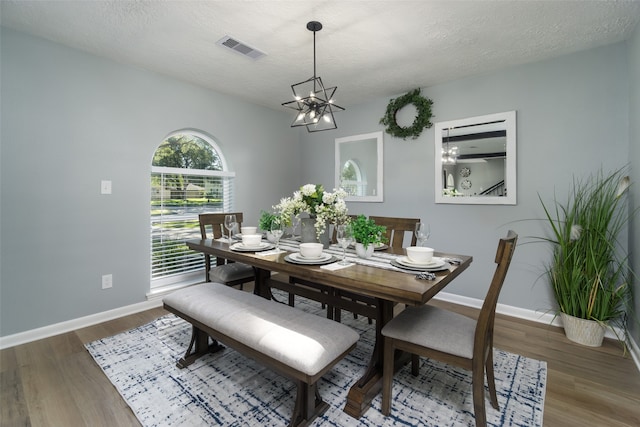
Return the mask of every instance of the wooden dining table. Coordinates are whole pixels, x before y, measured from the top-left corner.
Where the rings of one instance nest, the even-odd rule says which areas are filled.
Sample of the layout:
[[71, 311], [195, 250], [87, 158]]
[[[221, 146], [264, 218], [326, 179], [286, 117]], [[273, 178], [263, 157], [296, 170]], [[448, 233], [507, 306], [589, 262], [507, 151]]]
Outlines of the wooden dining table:
[[[375, 320], [376, 337], [373, 351], [366, 371], [352, 386], [349, 391], [344, 411], [355, 418], [360, 418], [370, 406], [372, 399], [380, 392], [382, 384], [383, 344], [382, 327], [393, 317], [395, 305], [400, 304], [415, 306], [423, 305], [468, 268], [472, 261], [472, 256], [437, 252], [433, 256], [456, 259], [460, 264], [452, 263], [444, 270], [435, 272], [435, 280], [421, 280], [416, 277], [417, 272], [400, 271], [356, 263], [348, 267], [331, 271], [318, 265], [303, 265], [289, 262], [285, 260], [286, 255], [296, 250], [290, 246], [288, 251], [270, 255], [263, 255], [259, 252], [242, 252], [231, 250], [229, 243], [211, 239], [187, 240], [187, 245], [190, 249], [224, 259], [248, 264], [254, 267], [256, 274], [254, 293], [268, 299], [273, 298], [272, 288], [280, 289], [284, 291], [316, 300], [332, 308], [356, 312], [363, 314]], [[391, 255], [403, 256], [404, 250], [388, 248], [384, 252]], [[304, 282], [281, 280], [283, 275], [296, 277]], [[406, 362], [406, 358], [399, 358], [399, 365]]]

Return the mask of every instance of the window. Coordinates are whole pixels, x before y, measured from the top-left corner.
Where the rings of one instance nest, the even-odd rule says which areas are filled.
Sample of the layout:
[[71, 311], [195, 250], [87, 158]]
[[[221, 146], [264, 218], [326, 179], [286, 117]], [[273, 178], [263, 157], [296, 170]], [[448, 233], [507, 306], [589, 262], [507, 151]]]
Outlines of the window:
[[200, 239], [198, 215], [205, 212], [221, 212], [233, 210], [233, 181], [235, 174], [227, 170], [226, 163], [217, 145], [211, 137], [199, 132], [190, 130], [171, 133], [160, 145], [153, 156], [151, 175], [150, 217], [151, 235], [151, 289], [179, 282], [189, 281], [193, 278], [202, 279], [204, 267], [204, 256], [189, 250], [184, 242], [188, 239]]

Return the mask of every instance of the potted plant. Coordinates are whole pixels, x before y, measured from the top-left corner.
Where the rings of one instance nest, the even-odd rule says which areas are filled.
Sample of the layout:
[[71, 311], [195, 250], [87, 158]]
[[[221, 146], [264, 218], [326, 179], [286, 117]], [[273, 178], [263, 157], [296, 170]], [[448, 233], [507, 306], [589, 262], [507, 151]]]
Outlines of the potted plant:
[[278, 215], [268, 212], [263, 210], [259, 219], [259, 228], [266, 232], [267, 238], [269, 242], [275, 243], [275, 238], [272, 234], [270, 230], [271, 230], [272, 222], [278, 218]]
[[624, 195], [631, 183], [623, 168], [605, 176], [602, 171], [586, 180], [575, 180], [565, 203], [561, 203], [555, 198], [551, 207], [547, 206], [539, 195], [551, 232], [551, 237], [541, 239], [552, 244], [553, 256], [546, 269], [568, 339], [589, 346], [601, 346], [606, 326], [617, 326], [624, 336], [613, 330], [620, 342], [625, 342], [627, 331], [626, 315], [630, 314], [632, 293], [631, 280], [634, 274], [628, 262], [628, 255], [623, 246], [618, 243], [619, 235], [636, 211], [630, 212]]
[[387, 228], [384, 226], [376, 225], [374, 220], [366, 218], [364, 215], [360, 215], [351, 222], [352, 235], [356, 242], [355, 247], [357, 255], [363, 258], [367, 258], [371, 256], [376, 244], [382, 243], [387, 239], [383, 236]]

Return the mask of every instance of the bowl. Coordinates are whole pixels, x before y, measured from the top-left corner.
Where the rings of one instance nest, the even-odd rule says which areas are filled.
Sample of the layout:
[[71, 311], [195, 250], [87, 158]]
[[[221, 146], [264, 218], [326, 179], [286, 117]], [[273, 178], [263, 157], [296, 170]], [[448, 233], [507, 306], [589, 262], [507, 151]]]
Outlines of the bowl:
[[241, 229], [241, 233], [250, 235], [257, 234], [257, 227], [253, 226], [242, 226]]
[[260, 234], [244, 234], [243, 232], [242, 237], [242, 242], [244, 246], [251, 247], [256, 247], [260, 245], [262, 239], [262, 235]]
[[406, 248], [407, 257], [408, 257], [410, 261], [415, 263], [422, 264], [426, 264], [430, 262], [433, 257], [434, 249], [432, 248], [415, 246], [411, 246]]
[[322, 254], [323, 244], [319, 243], [300, 243], [300, 255], [304, 258], [308, 258], [312, 259], [315, 258], [319, 258]]

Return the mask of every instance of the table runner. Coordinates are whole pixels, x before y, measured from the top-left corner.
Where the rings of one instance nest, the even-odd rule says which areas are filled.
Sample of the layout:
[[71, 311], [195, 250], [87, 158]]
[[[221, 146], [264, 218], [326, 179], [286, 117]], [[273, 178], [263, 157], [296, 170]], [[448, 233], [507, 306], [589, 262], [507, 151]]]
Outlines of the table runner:
[[[407, 270], [399, 268], [391, 264], [391, 261], [399, 257], [401, 255], [388, 253], [381, 251], [374, 251], [373, 255], [369, 258], [362, 258], [357, 256], [354, 249], [348, 248], [346, 252], [346, 258], [349, 262], [363, 265], [411, 274], [415, 274], [420, 273], [417, 271]], [[280, 249], [288, 250], [292, 252], [298, 252], [299, 248], [300, 242], [290, 238], [280, 239]], [[336, 256], [340, 261], [342, 258], [343, 250], [338, 244], [332, 244], [327, 248], [322, 251]]]

